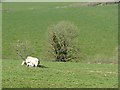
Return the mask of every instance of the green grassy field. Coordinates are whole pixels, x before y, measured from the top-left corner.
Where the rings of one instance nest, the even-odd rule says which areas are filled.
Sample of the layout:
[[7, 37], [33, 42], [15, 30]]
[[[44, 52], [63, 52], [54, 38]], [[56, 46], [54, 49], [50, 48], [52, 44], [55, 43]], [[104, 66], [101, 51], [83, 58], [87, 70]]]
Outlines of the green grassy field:
[[[3, 56], [2, 65], [3, 65], [2, 72], [2, 86], [5, 88], [19, 88], [17, 87], [26, 88], [63, 88], [67, 87], [70, 88], [105, 88], [105, 87], [109, 88], [113, 88], [118, 87], [118, 78], [117, 74], [118, 70], [117, 58], [118, 42], [118, 6], [114, 4], [102, 6], [79, 6], [75, 7], [75, 3], [3, 3], [3, 13], [2, 24], [3, 28], [2, 35], [2, 58]], [[47, 41], [46, 35], [48, 27], [53, 24], [60, 22], [61, 21], [69, 21], [74, 23], [78, 28], [79, 40], [81, 57], [78, 63], [72, 62], [63, 63], [61, 62], [52, 62], [48, 61], [48, 58], [45, 52], [46, 51]], [[33, 56], [41, 58], [41, 63], [49, 68], [39, 68], [41, 67], [33, 68], [29, 68], [20, 65], [22, 61], [18, 59], [16, 54], [11, 45], [18, 40], [27, 40], [31, 42], [35, 52]], [[74, 4], [74, 7], [71, 6]], [[86, 63], [90, 62], [90, 64]], [[101, 63], [103, 64], [96, 64]]]
[[74, 23], [78, 28], [79, 37], [80, 51], [82, 57], [83, 61], [89, 61], [93, 62], [100, 61], [104, 63], [108, 62], [117, 63], [117, 57], [118, 29], [118, 21], [117, 23], [118, 18], [117, 9], [117, 5], [96, 6], [71, 7], [65, 8], [62, 7], [72, 5], [72, 3], [3, 3], [3, 50], [3, 54], [2, 55], [4, 59], [18, 59], [17, 56], [12, 48], [12, 44], [18, 40], [27, 40], [31, 42], [33, 47], [35, 50], [35, 55], [33, 56], [37, 56], [46, 60], [45, 56], [44, 56], [46, 49], [46, 36], [47, 28], [51, 25], [59, 22], [60, 21], [70, 21]]
[[117, 72], [118, 74], [117, 68], [118, 66], [114, 64], [93, 64], [77, 63], [69, 62], [65, 63], [59, 62], [41, 62], [42, 64], [43, 65], [47, 67], [48, 68], [42, 68], [38, 67], [34, 68], [27, 68], [26, 66], [22, 66], [20, 65], [21, 61], [19, 60], [5, 60], [3, 63], [3, 67], [2, 86], [5, 88], [102, 88], [117, 88], [118, 86], [118, 77]]

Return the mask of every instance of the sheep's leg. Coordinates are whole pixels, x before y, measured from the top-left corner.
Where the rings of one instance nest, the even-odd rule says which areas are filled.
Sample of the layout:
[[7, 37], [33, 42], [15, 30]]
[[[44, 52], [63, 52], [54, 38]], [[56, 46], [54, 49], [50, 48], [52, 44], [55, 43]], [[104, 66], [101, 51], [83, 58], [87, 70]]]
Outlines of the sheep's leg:
[[36, 68], [38, 64], [38, 63], [33, 64], [35, 65]]

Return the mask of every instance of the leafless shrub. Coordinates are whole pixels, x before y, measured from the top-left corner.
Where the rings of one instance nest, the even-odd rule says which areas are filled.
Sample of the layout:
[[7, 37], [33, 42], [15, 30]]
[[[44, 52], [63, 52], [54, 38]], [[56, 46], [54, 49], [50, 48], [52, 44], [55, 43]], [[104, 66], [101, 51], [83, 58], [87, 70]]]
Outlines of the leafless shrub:
[[13, 47], [15, 51], [16, 54], [23, 60], [25, 60], [27, 56], [32, 55], [34, 53], [34, 49], [33, 49], [31, 44], [30, 41], [25, 40], [27, 41], [23, 41], [17, 40], [17, 42], [13, 43]]

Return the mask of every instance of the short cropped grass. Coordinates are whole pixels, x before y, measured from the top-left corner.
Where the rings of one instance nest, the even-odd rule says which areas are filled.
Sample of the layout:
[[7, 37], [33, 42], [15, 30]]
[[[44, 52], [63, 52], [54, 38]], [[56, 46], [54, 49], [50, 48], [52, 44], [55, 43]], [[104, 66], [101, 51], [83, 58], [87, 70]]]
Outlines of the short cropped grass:
[[[5, 88], [117, 88], [118, 86], [118, 66], [117, 62], [118, 48], [118, 5], [114, 4], [102, 6], [80, 6], [74, 7], [78, 3], [2, 3], [3, 8], [2, 13], [2, 29], [3, 27], [2, 34], [2, 58], [3, 56], [2, 65], [2, 87]], [[80, 55], [79, 62], [68, 62], [64, 63], [60, 62], [49, 62], [51, 61], [46, 54], [47, 38], [48, 27], [53, 24], [60, 22], [61, 21], [69, 21], [74, 23], [78, 28], [78, 32], [79, 36], [78, 38], [78, 42], [80, 49]], [[18, 57], [14, 50], [12, 44], [19, 40], [23, 41], [25, 40], [30, 41], [33, 48], [35, 52], [33, 56], [41, 58], [41, 63], [46, 67], [38, 67], [32, 68], [24, 66], [21, 66], [21, 60], [18, 60]]]
[[80, 63], [68, 62], [64, 63], [60, 62], [50, 62], [42, 61], [42, 65], [46, 66], [44, 67], [38, 67], [32, 68], [20, 65], [22, 61], [18, 60], [4, 60], [3, 63], [3, 69], [2, 80], [2, 84], [3, 88], [117, 88], [118, 86], [118, 77], [117, 73], [118, 73], [116, 64], [90, 64]]

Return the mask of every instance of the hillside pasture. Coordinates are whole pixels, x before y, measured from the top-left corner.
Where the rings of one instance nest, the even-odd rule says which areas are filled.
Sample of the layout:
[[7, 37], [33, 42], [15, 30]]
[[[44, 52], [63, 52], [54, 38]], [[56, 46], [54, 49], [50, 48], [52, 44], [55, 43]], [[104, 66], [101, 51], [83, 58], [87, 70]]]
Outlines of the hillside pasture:
[[[2, 36], [2, 59], [3, 57], [2, 64], [2, 87], [5, 88], [117, 88], [118, 86], [118, 4], [113, 4], [101, 6], [80, 6], [76, 3], [2, 3], [3, 8], [2, 17], [2, 29], [3, 27]], [[79, 62], [51, 62], [51, 60], [46, 52], [47, 50], [47, 37], [48, 27], [61, 21], [69, 21], [74, 23], [78, 28], [78, 45], [80, 48], [80, 52], [78, 52], [80, 55]], [[32, 68], [24, 66], [21, 66], [22, 61], [17, 55], [13, 47], [14, 42], [19, 41], [25, 41], [25, 40], [29, 41], [31, 46], [35, 53], [31, 56], [37, 57], [41, 59], [41, 64], [46, 67], [38, 67]]]
[[34, 56], [40, 57], [44, 59], [45, 60], [49, 60], [49, 59], [46, 54], [47, 48], [46, 50], [47, 42], [47, 37], [46, 39], [47, 34], [47, 30], [50, 25], [55, 24], [61, 21], [69, 21], [74, 23], [78, 28], [78, 33], [79, 35], [78, 42], [80, 49], [80, 53], [79, 51], [81, 57], [79, 61], [90, 62], [112, 63], [117, 63], [118, 35], [118, 21], [117, 23], [118, 17], [117, 11], [118, 7], [117, 4], [114, 4], [102, 6], [85, 6], [69, 7], [72, 5], [79, 5], [76, 3], [3, 3], [3, 33], [2, 31], [3, 37], [3, 44], [2, 42], [3, 48], [3, 53], [2, 55], [4, 59], [18, 59], [18, 58], [12, 47], [12, 44], [16, 42], [18, 40], [27, 40], [31, 42], [31, 44], [35, 51]]

